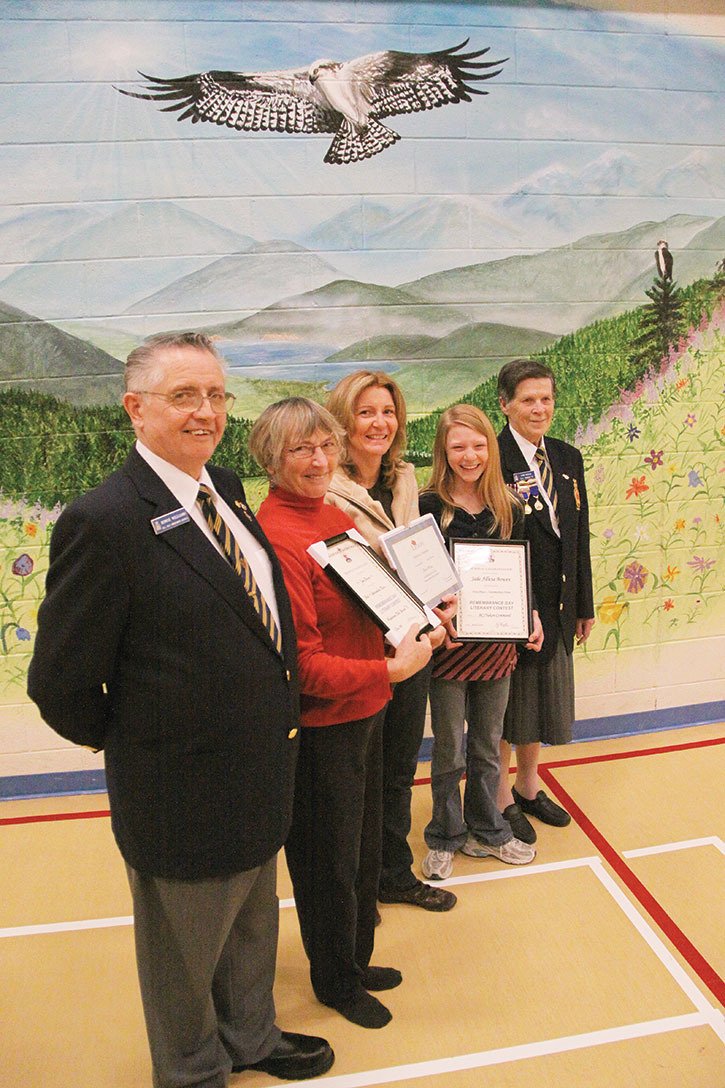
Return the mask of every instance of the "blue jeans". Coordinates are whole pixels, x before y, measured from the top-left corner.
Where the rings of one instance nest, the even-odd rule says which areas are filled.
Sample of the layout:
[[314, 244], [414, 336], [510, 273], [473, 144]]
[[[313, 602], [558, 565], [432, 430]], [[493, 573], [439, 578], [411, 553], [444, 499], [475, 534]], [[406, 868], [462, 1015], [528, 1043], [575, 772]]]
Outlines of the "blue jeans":
[[[432, 678], [430, 684], [431, 721], [434, 738], [431, 774], [433, 805], [432, 817], [425, 830], [425, 841], [430, 849], [456, 851], [464, 845], [469, 833], [486, 845], [500, 846], [513, 838], [510, 827], [498, 810], [497, 797], [500, 764], [499, 748], [511, 677], [497, 680], [455, 681]], [[466, 780], [462, 807], [459, 785], [465, 770]], [[468, 723], [467, 743], [463, 732], [466, 719]]]

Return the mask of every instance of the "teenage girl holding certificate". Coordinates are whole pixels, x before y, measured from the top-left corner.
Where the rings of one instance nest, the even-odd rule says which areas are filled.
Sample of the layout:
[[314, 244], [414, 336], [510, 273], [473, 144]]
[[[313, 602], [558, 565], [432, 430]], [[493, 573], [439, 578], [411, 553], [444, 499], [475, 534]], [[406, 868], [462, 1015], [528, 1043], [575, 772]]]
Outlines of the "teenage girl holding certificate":
[[[517, 649], [515, 643], [456, 642], [451, 638], [435, 654], [430, 690], [431, 723], [434, 739], [432, 765], [433, 812], [424, 836], [429, 849], [422, 866], [426, 878], [444, 880], [452, 874], [454, 854], [459, 850], [472, 857], [492, 856], [510, 864], [527, 864], [535, 858], [535, 849], [515, 838], [508, 822], [502, 817], [496, 802], [499, 777], [499, 747], [511, 676], [517, 662]], [[523, 539], [524, 510], [519, 499], [503, 482], [496, 436], [488, 417], [475, 406], [460, 404], [446, 410], [440, 418], [435, 440], [431, 481], [420, 497], [420, 511], [434, 516], [447, 542], [451, 538]], [[534, 631], [526, 647], [538, 651], [544, 638], [538, 616], [534, 611]], [[466, 777], [463, 807], [458, 786], [465, 771]], [[466, 720], [468, 724], [467, 744], [463, 734]]]

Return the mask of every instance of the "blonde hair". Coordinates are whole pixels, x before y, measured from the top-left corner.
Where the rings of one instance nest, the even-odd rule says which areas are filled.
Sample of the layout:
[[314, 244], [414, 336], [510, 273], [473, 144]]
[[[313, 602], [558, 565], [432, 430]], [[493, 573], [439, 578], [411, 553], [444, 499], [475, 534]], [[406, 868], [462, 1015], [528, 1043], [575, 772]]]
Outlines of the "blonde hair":
[[283, 463], [287, 448], [306, 441], [318, 430], [328, 433], [341, 443], [343, 439], [342, 429], [332, 415], [324, 407], [304, 397], [292, 397], [271, 404], [261, 414], [252, 428], [248, 441], [250, 452], [273, 483]]
[[345, 431], [345, 439], [341, 456], [340, 465], [349, 477], [355, 479], [358, 475], [356, 466], [350, 454], [348, 439], [355, 427], [355, 406], [360, 396], [370, 387], [387, 389], [390, 394], [395, 408], [398, 428], [390, 448], [383, 456], [381, 468], [381, 481], [385, 487], [392, 487], [407, 444], [406, 424], [407, 416], [403, 394], [396, 382], [382, 371], [359, 370], [340, 380], [330, 393], [326, 403], [329, 410]]
[[453, 497], [456, 477], [448, 462], [446, 448], [448, 433], [456, 425], [468, 427], [486, 437], [488, 452], [488, 462], [476, 485], [477, 498], [493, 513], [493, 529], [497, 529], [501, 539], [510, 539], [513, 526], [513, 510], [520, 504], [518, 498], [505, 484], [502, 473], [498, 443], [492, 424], [483, 411], [473, 405], [457, 404], [445, 410], [440, 417], [434, 442], [432, 470], [430, 480], [424, 491], [435, 493], [441, 500], [444, 507], [440, 526], [444, 531], [451, 522], [456, 504]]

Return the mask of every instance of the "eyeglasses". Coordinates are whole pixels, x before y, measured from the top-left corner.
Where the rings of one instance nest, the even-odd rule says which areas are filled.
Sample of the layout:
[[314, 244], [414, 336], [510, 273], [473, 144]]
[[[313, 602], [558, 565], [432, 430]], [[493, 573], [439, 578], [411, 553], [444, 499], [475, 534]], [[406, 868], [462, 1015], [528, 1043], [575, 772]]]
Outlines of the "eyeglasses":
[[162, 398], [172, 407], [181, 412], [194, 412], [200, 409], [204, 401], [208, 400], [212, 412], [216, 414], [223, 414], [231, 408], [235, 401], [235, 395], [230, 392], [216, 392], [209, 394], [203, 394], [197, 390], [182, 390], [169, 394], [150, 391], [136, 390], [139, 394], [156, 396]]
[[339, 450], [339, 445], [336, 439], [332, 437], [323, 442], [315, 445], [308, 443], [304, 443], [292, 448], [287, 448], [287, 452], [294, 460], [309, 460], [313, 458], [315, 453], [319, 448], [325, 457], [334, 456]]

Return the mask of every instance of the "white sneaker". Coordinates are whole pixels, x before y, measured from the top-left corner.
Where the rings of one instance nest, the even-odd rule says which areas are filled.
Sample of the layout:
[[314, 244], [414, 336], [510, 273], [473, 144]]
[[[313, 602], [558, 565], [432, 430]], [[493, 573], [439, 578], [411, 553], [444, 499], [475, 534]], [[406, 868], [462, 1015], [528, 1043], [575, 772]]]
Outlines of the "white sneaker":
[[465, 855], [479, 858], [492, 856], [505, 863], [515, 865], [529, 864], [536, 856], [536, 849], [530, 845], [523, 842], [515, 837], [500, 846], [486, 845], [470, 835], [461, 850]]
[[422, 870], [425, 877], [429, 879], [444, 880], [451, 876], [453, 867], [453, 860], [454, 854], [452, 851], [440, 850], [430, 850], [422, 862]]

